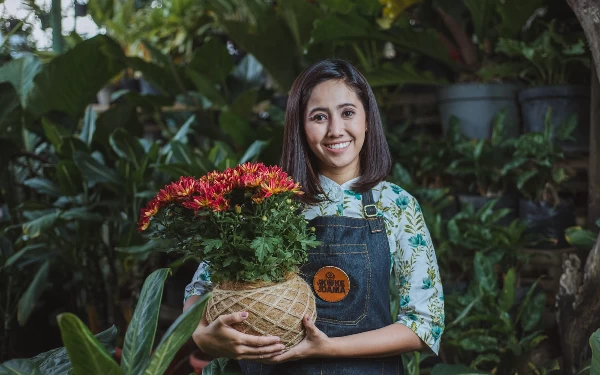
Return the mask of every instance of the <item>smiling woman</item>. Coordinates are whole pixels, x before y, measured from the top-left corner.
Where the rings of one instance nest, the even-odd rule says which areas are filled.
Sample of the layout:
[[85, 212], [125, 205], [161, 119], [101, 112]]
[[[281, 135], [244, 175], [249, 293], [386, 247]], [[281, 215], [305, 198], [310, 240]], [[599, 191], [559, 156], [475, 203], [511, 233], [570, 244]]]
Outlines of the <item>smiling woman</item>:
[[[365, 78], [348, 62], [341, 60], [324, 60], [308, 68], [294, 81], [288, 102], [281, 163], [282, 168], [302, 186], [304, 194], [297, 198], [304, 202], [303, 216], [315, 230], [316, 238], [323, 244], [307, 252], [308, 260], [300, 272], [316, 294], [317, 320], [306, 317], [303, 322], [306, 336], [297, 346], [282, 351], [278, 337], [256, 337], [240, 334], [230, 327], [244, 321], [252, 312], [224, 317], [220, 322], [202, 322], [194, 334], [194, 340], [202, 350], [212, 355], [239, 359], [244, 374], [295, 374], [304, 375], [322, 373], [341, 375], [374, 374], [401, 374], [403, 370], [401, 353], [413, 351], [429, 350], [437, 354], [444, 325], [444, 299], [435, 252], [418, 202], [402, 188], [384, 181], [391, 168], [391, 159], [374, 96]], [[201, 264], [192, 282], [186, 290], [186, 309], [211, 287], [210, 272], [205, 264]], [[390, 294], [398, 303], [390, 309]]]

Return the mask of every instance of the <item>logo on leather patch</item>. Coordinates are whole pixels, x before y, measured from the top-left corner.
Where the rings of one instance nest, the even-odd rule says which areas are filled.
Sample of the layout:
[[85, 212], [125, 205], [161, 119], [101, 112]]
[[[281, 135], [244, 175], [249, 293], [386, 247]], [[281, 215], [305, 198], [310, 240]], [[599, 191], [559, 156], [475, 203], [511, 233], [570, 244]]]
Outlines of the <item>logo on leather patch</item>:
[[317, 296], [323, 300], [329, 302], [338, 302], [344, 299], [350, 291], [350, 281], [348, 275], [340, 268], [332, 266], [325, 266], [317, 271], [313, 279], [313, 287]]

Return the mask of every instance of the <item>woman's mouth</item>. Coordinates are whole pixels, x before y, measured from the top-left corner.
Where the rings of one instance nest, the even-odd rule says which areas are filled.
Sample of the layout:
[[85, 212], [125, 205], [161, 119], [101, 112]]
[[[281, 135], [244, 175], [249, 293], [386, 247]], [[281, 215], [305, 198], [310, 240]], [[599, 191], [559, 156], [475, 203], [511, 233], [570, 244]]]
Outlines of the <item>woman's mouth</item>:
[[325, 147], [331, 150], [341, 150], [345, 149], [350, 145], [351, 141], [346, 141], [348, 142], [344, 142], [327, 144], [326, 143]]

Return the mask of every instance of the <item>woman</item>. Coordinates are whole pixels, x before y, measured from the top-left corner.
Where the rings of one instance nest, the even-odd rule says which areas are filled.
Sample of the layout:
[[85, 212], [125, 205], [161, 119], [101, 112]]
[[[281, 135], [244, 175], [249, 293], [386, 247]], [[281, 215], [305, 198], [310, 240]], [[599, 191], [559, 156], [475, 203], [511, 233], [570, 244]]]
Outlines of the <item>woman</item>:
[[[323, 288], [316, 287], [317, 319], [314, 323], [306, 316], [303, 321], [307, 334], [302, 342], [285, 353], [278, 337], [256, 337], [237, 332], [229, 325], [245, 320], [247, 312], [222, 316], [209, 325], [204, 318], [193, 336], [198, 346], [209, 355], [238, 359], [245, 374], [402, 374], [401, 353], [428, 349], [437, 354], [444, 323], [443, 293], [435, 253], [418, 202], [402, 188], [384, 181], [390, 170], [392, 163], [375, 98], [365, 78], [349, 62], [334, 59], [321, 61], [308, 68], [295, 80], [288, 100], [281, 165], [304, 188], [304, 215], [316, 229], [317, 238], [324, 244], [309, 252], [309, 261], [301, 270], [311, 286], [314, 277], [322, 279]], [[184, 310], [193, 304], [210, 286], [208, 268], [202, 263], [187, 289]], [[399, 297], [399, 314], [392, 318], [390, 313], [390, 291]], [[338, 288], [328, 290], [325, 285], [337, 281]]]

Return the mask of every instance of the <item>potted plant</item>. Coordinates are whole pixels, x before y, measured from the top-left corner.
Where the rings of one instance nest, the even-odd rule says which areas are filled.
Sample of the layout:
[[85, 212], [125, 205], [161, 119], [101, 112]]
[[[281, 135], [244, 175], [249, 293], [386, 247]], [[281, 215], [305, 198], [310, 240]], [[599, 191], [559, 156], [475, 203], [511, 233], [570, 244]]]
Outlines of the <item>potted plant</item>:
[[506, 167], [505, 172], [510, 168], [516, 180], [516, 185], [523, 196], [519, 203], [519, 217], [528, 223], [527, 231], [534, 240], [533, 247], [558, 248], [567, 246], [564, 234], [566, 228], [575, 225], [574, 208], [572, 202], [562, 199], [558, 193], [558, 189], [569, 177], [565, 169], [558, 166], [557, 162], [564, 158], [563, 152], [556, 142], [567, 140], [577, 124], [576, 117], [572, 116], [565, 122], [555, 128], [552, 123], [552, 110], [548, 109], [545, 116], [545, 126], [543, 132], [531, 132], [521, 135], [515, 143], [514, 160]]
[[518, 196], [511, 190], [510, 178], [506, 178], [510, 168], [514, 144], [514, 138], [510, 138], [505, 135], [506, 130], [505, 126], [507, 110], [503, 110], [495, 116], [493, 128], [490, 139], [473, 140], [461, 133], [458, 118], [452, 118], [449, 132], [454, 143], [453, 148], [453, 157], [446, 171], [455, 178], [456, 184], [460, 189], [457, 195], [458, 209], [464, 209], [466, 205], [472, 205], [476, 211], [492, 200], [498, 200], [496, 207], [509, 209], [513, 212], [503, 218], [502, 223], [507, 225], [517, 217]]
[[578, 118], [574, 133], [574, 140], [565, 142], [562, 146], [566, 152], [586, 152], [589, 147], [589, 137], [590, 91], [589, 86], [569, 84], [572, 80], [575, 71], [589, 66], [589, 56], [583, 36], [565, 34], [556, 30], [555, 22], [549, 22], [541, 35], [529, 43], [520, 40], [501, 38], [496, 50], [508, 56], [521, 60], [522, 66], [519, 76], [531, 86], [522, 90], [518, 95], [523, 121], [523, 131], [528, 132], [544, 132], [544, 119], [548, 108], [552, 108], [552, 122], [555, 126], [567, 120], [569, 116], [576, 114]]
[[[441, 8], [436, 9], [445, 28], [450, 34], [452, 39], [441, 33], [442, 41], [461, 63], [456, 70], [455, 83], [441, 88], [438, 92], [439, 109], [444, 130], [448, 130], [451, 117], [455, 116], [459, 119], [462, 133], [472, 139], [487, 139], [491, 138], [493, 117], [501, 110], [506, 109], [507, 124], [506, 133], [510, 136], [517, 136], [520, 132], [518, 106], [516, 96], [521, 86], [516, 81], [517, 72], [514, 67], [504, 64], [506, 57], [496, 52], [495, 46], [499, 37], [516, 37], [522, 34], [528, 20], [543, 3], [543, 0], [521, 2], [515, 7], [516, 0], [502, 1], [465, 1], [468, 17], [461, 21], [457, 12], [452, 13]], [[467, 25], [473, 25], [473, 34], [467, 32]], [[444, 5], [449, 7], [453, 2]]]
[[[206, 319], [211, 322], [223, 314], [253, 310], [246, 321], [234, 327], [242, 332], [257, 335], [278, 335], [288, 349], [301, 341], [304, 336], [302, 321], [305, 315], [316, 317], [315, 300], [310, 286], [297, 274], [300, 266], [307, 260], [306, 250], [317, 245], [314, 235], [307, 227], [307, 222], [302, 215], [296, 214], [300, 204], [293, 197], [302, 193], [300, 187], [278, 167], [268, 167], [260, 163], [247, 163], [221, 172], [212, 172], [198, 179], [184, 177], [161, 190], [140, 214], [139, 229], [143, 231], [153, 224], [156, 239], [167, 239], [175, 241], [171, 249], [207, 263], [211, 271], [211, 280], [215, 285], [212, 298], [207, 306]], [[282, 298], [272, 298], [275, 294]]]

